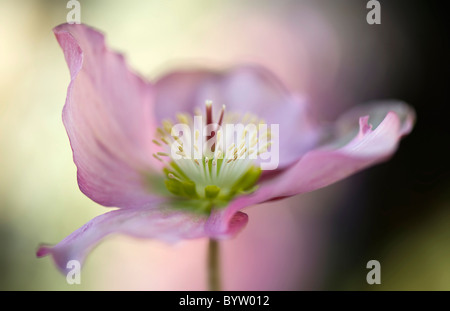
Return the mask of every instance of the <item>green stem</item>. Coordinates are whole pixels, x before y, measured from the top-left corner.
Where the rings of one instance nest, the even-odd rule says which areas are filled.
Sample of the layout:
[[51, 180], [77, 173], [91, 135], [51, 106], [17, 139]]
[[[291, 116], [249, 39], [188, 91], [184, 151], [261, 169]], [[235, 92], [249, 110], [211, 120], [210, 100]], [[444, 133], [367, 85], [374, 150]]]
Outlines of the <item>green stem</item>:
[[220, 277], [220, 273], [219, 252], [219, 242], [210, 238], [208, 246], [208, 286], [210, 291], [221, 291]]

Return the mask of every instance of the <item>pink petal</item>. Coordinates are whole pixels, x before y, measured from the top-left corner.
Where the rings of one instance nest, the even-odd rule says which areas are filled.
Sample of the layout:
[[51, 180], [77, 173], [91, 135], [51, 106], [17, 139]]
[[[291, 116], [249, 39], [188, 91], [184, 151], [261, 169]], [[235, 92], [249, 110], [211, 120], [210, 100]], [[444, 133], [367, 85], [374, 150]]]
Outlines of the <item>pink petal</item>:
[[149, 193], [150, 186], [145, 184], [144, 177], [153, 173], [152, 153], [155, 148], [151, 141], [155, 132], [155, 121], [152, 116], [153, 102], [153, 87], [129, 70], [122, 55], [110, 51], [105, 44], [104, 36], [95, 30], [84, 25], [73, 25], [63, 24], [53, 30], [63, 51], [71, 73], [71, 79], [63, 112], [63, 121], [69, 137], [74, 156], [74, 161], [78, 169], [77, 173], [80, 190], [93, 200], [105, 206], [134, 207], [151, 202], [154, 196]]
[[[350, 114], [355, 115], [355, 121], [359, 122], [359, 130], [352, 140], [340, 147], [336, 147], [336, 143], [340, 143], [338, 139], [331, 144], [307, 153], [294, 165], [262, 187], [261, 191], [265, 189], [270, 192], [272, 197], [283, 197], [311, 191], [321, 188], [347, 177], [363, 169], [388, 159], [396, 151], [400, 138], [411, 131], [415, 113], [406, 105], [399, 103], [394, 106], [400, 109], [395, 109], [390, 105], [380, 104], [371, 106], [372, 110], [364, 110], [358, 107], [355, 111], [370, 112], [377, 117], [384, 114], [381, 123], [376, 124], [380, 121], [374, 120], [372, 125], [377, 128], [371, 130], [367, 119], [364, 115], [357, 117], [353, 110]], [[342, 125], [342, 119], [337, 123]], [[401, 111], [401, 114], [394, 111]]]
[[389, 111], [395, 112], [400, 119], [401, 125], [400, 133], [402, 136], [410, 133], [413, 127], [415, 120], [415, 113], [409, 105], [398, 101], [386, 101], [381, 103], [376, 101], [370, 102], [363, 105], [356, 106], [341, 116], [336, 123], [336, 128], [341, 136], [348, 132], [353, 131], [356, 127], [360, 116], [370, 116], [370, 122], [374, 128], [379, 125]]
[[[344, 144], [338, 138], [332, 143], [307, 153], [294, 164], [281, 173], [269, 180], [262, 182], [259, 189], [251, 195], [240, 197], [234, 200], [226, 209], [218, 211], [215, 217], [215, 228], [222, 228], [228, 225], [235, 213], [245, 207], [264, 202], [312, 191], [329, 185], [347, 177], [363, 169], [386, 160], [396, 151], [401, 137], [409, 133], [412, 129], [415, 118], [414, 111], [405, 104], [397, 102], [379, 103], [355, 108], [345, 115], [336, 123], [341, 127], [351, 119], [353, 124], [359, 123], [359, 130], [353, 132], [351, 140]], [[373, 124], [367, 123], [370, 119], [361, 113], [367, 113], [371, 116], [375, 116]], [[353, 115], [353, 119], [348, 117]], [[377, 128], [372, 130], [372, 126]]]
[[111, 234], [116, 233], [124, 234], [139, 238], [156, 238], [170, 242], [174, 242], [183, 239], [192, 239], [205, 237], [218, 238], [226, 238], [234, 235], [246, 225], [247, 221], [247, 215], [240, 212], [236, 213], [234, 217], [230, 219], [230, 224], [212, 232], [206, 224], [210, 221], [206, 215], [184, 212], [165, 207], [165, 203], [156, 205], [152, 208], [137, 208], [117, 209], [96, 217], [68, 236], [58, 244], [54, 246], [41, 246], [36, 253], [39, 258], [47, 255], [51, 255], [58, 267], [63, 272], [67, 270], [66, 265], [71, 260], [77, 260], [82, 264], [89, 253], [102, 239]]
[[218, 112], [222, 105], [226, 105], [226, 111], [239, 112], [242, 116], [249, 112], [263, 119], [269, 124], [280, 124], [280, 167], [291, 163], [308, 150], [316, 143], [319, 135], [316, 125], [309, 116], [306, 103], [300, 98], [288, 93], [284, 86], [271, 73], [260, 67], [252, 66], [244, 66], [234, 68], [225, 72], [215, 72], [204, 70], [179, 72], [170, 74], [160, 79], [156, 84], [156, 113], [159, 119], [172, 118], [179, 112], [186, 112], [193, 113], [195, 107], [202, 107], [206, 99], [214, 102], [214, 110]]
[[244, 213], [234, 210], [230, 212], [230, 210], [227, 206], [227, 208], [213, 210], [211, 215], [206, 223], [205, 229], [208, 235], [217, 239], [227, 238], [236, 234], [240, 232], [245, 226], [248, 222], [248, 215]]

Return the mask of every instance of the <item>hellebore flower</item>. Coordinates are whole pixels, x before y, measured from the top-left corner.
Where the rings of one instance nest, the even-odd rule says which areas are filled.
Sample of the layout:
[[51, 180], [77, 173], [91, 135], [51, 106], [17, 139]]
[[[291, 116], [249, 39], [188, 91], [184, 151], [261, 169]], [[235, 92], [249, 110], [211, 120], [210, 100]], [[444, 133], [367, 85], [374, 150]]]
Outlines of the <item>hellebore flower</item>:
[[[71, 79], [63, 112], [63, 121], [70, 140], [80, 189], [84, 194], [101, 205], [120, 208], [96, 217], [54, 246], [40, 246], [37, 256], [51, 255], [60, 270], [65, 271], [67, 262], [71, 260], [83, 261], [89, 252], [106, 236], [113, 233], [120, 233], [142, 238], [154, 238], [169, 241], [207, 237], [214, 240], [231, 237], [243, 229], [248, 221], [248, 216], [240, 211], [245, 207], [322, 188], [363, 169], [386, 160], [396, 151], [401, 137], [411, 132], [415, 118], [414, 111], [407, 105], [399, 101], [376, 102], [351, 109], [331, 126], [322, 126], [308, 114], [307, 105], [298, 97], [289, 93], [275, 77], [261, 67], [243, 66], [220, 72], [205, 70], [187, 70], [168, 74], [154, 83], [145, 81], [129, 70], [123, 57], [107, 48], [102, 34], [84, 25], [63, 24], [55, 28], [54, 32], [63, 52], [70, 71]], [[241, 128], [236, 136], [220, 131], [226, 124], [256, 125], [253, 134]], [[275, 164], [268, 170], [261, 170], [272, 150], [277, 151]], [[175, 123], [191, 131], [192, 137], [185, 134], [174, 136]], [[208, 125], [211, 131], [204, 136], [198, 133]], [[253, 159], [251, 155], [266, 155], [265, 159]], [[201, 145], [206, 141], [210, 142], [207, 149]], [[203, 118], [201, 123], [196, 122], [195, 116]], [[265, 124], [279, 126], [273, 127], [258, 127]]]

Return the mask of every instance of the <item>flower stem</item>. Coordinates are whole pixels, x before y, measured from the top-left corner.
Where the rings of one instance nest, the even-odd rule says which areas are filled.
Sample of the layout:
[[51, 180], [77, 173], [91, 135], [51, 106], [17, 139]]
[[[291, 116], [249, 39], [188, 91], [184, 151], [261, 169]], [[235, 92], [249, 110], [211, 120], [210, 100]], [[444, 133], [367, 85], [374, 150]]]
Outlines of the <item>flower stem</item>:
[[219, 242], [210, 238], [208, 246], [208, 286], [210, 291], [221, 291], [220, 273], [219, 252]]

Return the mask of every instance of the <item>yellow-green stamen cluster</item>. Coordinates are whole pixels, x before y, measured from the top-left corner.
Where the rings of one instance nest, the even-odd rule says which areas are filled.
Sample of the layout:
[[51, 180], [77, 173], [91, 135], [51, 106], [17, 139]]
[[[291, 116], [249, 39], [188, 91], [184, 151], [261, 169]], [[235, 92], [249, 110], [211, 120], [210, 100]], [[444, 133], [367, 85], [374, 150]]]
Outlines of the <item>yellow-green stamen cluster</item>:
[[[206, 102], [206, 110], [203, 116], [199, 110], [196, 115], [206, 121], [197, 125], [189, 114], [177, 114], [177, 121], [188, 128], [193, 133], [192, 137], [184, 133], [180, 136], [174, 136], [172, 132], [174, 125], [170, 120], [163, 120], [162, 127], [157, 129], [157, 138], [154, 143], [164, 148], [166, 152], [157, 152], [153, 156], [160, 161], [165, 163], [164, 172], [166, 177], [165, 186], [170, 192], [178, 198], [182, 198], [208, 201], [213, 205], [227, 202], [237, 195], [252, 191], [262, 172], [255, 160], [258, 155], [267, 151], [270, 145], [270, 133], [266, 128], [262, 132], [256, 128], [260, 124], [264, 124], [263, 120], [249, 114], [242, 116], [230, 113], [225, 115], [225, 106], [223, 106], [217, 119], [217, 123], [213, 123], [212, 102]], [[226, 124], [241, 124], [237, 131], [231, 133], [224, 130]], [[203, 128], [209, 125], [213, 126], [214, 131], [204, 136], [200, 134]], [[209, 141], [209, 146], [205, 143]]]

